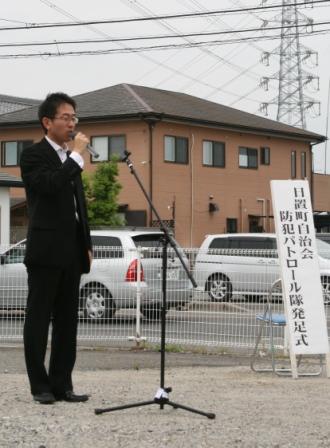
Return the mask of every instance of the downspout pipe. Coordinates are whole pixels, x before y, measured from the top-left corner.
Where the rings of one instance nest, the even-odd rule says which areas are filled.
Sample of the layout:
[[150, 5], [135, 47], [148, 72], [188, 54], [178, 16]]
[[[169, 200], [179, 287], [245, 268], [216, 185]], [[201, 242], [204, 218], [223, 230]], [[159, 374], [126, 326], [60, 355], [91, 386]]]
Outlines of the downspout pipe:
[[314, 162], [313, 147], [323, 142], [317, 142], [315, 143], [310, 143], [310, 153], [311, 161], [310, 180], [311, 178], [310, 185], [311, 201], [312, 209], [314, 209], [314, 169]]

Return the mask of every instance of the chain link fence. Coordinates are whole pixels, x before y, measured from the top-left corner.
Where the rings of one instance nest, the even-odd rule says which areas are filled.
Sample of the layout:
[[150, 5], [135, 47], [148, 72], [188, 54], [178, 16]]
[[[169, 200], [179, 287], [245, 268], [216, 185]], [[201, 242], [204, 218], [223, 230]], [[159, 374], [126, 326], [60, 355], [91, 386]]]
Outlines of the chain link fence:
[[[265, 308], [267, 295], [272, 284], [279, 276], [279, 263], [276, 250], [210, 250], [202, 252], [197, 249], [179, 249], [182, 257], [198, 286], [194, 288], [174, 251], [167, 249], [166, 295], [166, 343], [171, 344], [206, 347], [215, 347], [225, 350], [239, 349], [249, 354], [254, 347], [258, 326], [256, 315], [262, 313]], [[144, 340], [152, 344], [161, 342], [161, 308], [163, 293], [163, 254], [161, 248], [151, 247], [126, 250], [122, 247], [94, 246], [94, 258], [91, 273], [82, 276], [80, 288], [78, 342], [82, 344], [87, 341], [96, 346], [102, 343], [131, 341], [132, 346]], [[10, 248], [1, 247], [0, 284], [0, 340], [2, 344], [22, 341], [22, 337], [27, 293], [27, 275], [23, 261], [25, 249], [24, 245], [17, 245]], [[324, 261], [320, 266], [327, 320], [329, 325], [329, 302], [330, 269]], [[281, 288], [272, 295], [273, 312], [283, 312]], [[283, 344], [283, 329], [277, 329], [276, 337], [279, 345]]]

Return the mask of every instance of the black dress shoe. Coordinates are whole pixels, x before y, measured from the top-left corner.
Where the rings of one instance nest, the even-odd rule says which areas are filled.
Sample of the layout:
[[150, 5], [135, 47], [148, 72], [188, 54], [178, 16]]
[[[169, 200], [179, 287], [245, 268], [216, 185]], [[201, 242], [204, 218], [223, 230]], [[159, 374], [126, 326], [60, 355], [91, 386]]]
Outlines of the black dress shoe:
[[33, 399], [41, 404], [52, 404], [56, 402], [54, 395], [50, 392], [44, 392], [42, 393], [33, 395]]
[[78, 395], [73, 392], [73, 391], [67, 391], [62, 394], [56, 394], [55, 397], [57, 401], [64, 401], [76, 403], [79, 402], [84, 402], [88, 400], [89, 398], [89, 396], [85, 394], [81, 395]]

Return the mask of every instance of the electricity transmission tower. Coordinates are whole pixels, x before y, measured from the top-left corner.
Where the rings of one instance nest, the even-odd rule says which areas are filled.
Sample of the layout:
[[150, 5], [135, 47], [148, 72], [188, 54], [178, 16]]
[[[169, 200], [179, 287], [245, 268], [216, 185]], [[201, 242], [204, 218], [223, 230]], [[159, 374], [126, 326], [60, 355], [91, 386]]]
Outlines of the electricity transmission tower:
[[260, 60], [268, 67], [271, 56], [275, 55], [279, 56], [280, 62], [280, 67], [279, 71], [270, 76], [261, 78], [260, 84], [267, 92], [270, 80], [278, 80], [278, 96], [267, 102], [261, 103], [260, 110], [266, 115], [268, 115], [268, 105], [277, 105], [277, 120], [293, 126], [304, 128], [306, 127], [306, 113], [308, 110], [310, 114], [316, 116], [320, 115], [320, 102], [306, 95], [306, 91], [315, 92], [319, 90], [319, 78], [311, 73], [303, 69], [303, 65], [314, 69], [318, 64], [318, 53], [300, 43], [300, 32], [310, 32], [313, 28], [313, 21], [298, 10], [297, 0], [282, 0], [282, 5], [281, 14], [275, 17], [274, 21], [281, 26], [281, 41], [280, 46], [270, 52], [264, 52]]

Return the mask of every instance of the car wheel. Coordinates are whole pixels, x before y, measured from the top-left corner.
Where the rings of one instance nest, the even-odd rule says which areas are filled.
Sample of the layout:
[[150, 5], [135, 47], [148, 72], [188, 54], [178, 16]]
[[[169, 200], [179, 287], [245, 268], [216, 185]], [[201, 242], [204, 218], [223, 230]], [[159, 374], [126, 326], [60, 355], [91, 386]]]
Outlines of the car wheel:
[[161, 318], [161, 307], [158, 305], [147, 305], [141, 307], [141, 311], [143, 315], [146, 320], [150, 320], [159, 321]]
[[81, 306], [80, 308], [83, 312], [83, 317], [88, 320], [94, 322], [98, 322], [103, 321], [106, 319], [110, 319], [114, 316], [115, 312], [115, 303], [109, 291], [102, 285], [88, 285], [84, 287], [81, 293]]
[[321, 281], [323, 290], [324, 303], [325, 305], [329, 305], [330, 303], [330, 277], [321, 277]]
[[231, 299], [232, 295], [232, 284], [226, 276], [222, 274], [216, 273], [209, 277], [206, 283], [205, 289], [208, 293], [212, 301], [217, 302], [227, 301]]

